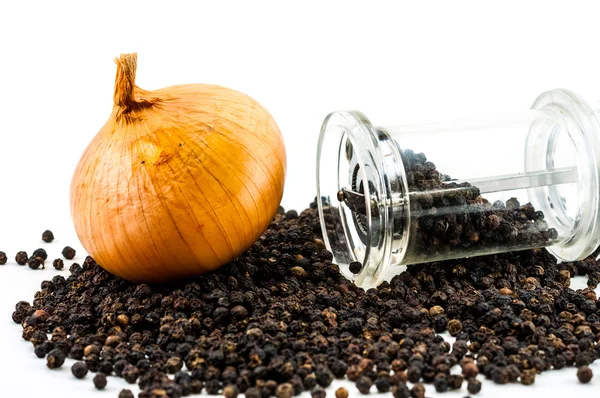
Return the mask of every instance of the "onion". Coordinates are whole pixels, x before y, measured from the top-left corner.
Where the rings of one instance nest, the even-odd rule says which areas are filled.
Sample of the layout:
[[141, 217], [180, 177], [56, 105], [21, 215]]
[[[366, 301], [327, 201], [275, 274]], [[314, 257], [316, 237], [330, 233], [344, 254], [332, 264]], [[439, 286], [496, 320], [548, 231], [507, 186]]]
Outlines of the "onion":
[[252, 245], [269, 224], [277, 210], [283, 193], [286, 155], [282, 136], [274, 120], [267, 110], [247, 95], [220, 86], [199, 84], [174, 86], [152, 91], [143, 90], [135, 85], [137, 54], [126, 54], [118, 58], [113, 110], [108, 120], [85, 150], [74, 173], [71, 186], [71, 213], [78, 236], [86, 251], [109, 272], [134, 282], [157, 282], [193, 276], [215, 269], [232, 260]]

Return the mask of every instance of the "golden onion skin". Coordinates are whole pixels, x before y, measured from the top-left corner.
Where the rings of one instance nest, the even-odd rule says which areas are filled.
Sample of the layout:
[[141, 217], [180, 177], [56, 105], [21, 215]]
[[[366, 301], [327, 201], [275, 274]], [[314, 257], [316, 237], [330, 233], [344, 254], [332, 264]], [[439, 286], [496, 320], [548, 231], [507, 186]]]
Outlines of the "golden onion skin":
[[268, 226], [278, 208], [283, 192], [286, 167], [285, 147], [280, 130], [268, 111], [247, 95], [224, 87], [200, 84], [174, 86], [152, 91], [142, 90], [135, 85], [136, 54], [128, 54], [116, 60], [118, 66], [113, 110], [108, 120], [91, 142], [83, 154], [72, 179], [70, 201], [72, 218], [79, 238], [86, 251], [108, 271], [125, 279], [137, 282], [160, 282], [197, 275], [217, 268], [229, 262], [250, 247]]

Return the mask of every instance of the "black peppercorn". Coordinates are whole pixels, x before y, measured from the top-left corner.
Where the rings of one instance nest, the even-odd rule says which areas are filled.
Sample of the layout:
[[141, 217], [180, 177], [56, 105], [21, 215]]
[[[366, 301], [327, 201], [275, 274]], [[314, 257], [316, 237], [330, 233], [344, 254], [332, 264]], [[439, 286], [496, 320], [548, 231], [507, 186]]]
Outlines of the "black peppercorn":
[[93, 381], [95, 388], [101, 390], [105, 388], [107, 384], [107, 378], [104, 374], [100, 373], [99, 373], [94, 376]]
[[469, 393], [474, 395], [479, 393], [481, 390], [481, 382], [475, 379], [469, 379], [468, 383], [467, 384], [467, 389]]
[[359, 274], [361, 271], [363, 266], [361, 262], [356, 261], [349, 263], [349, 271], [354, 274]]
[[435, 388], [437, 392], [444, 392], [448, 390], [449, 388], [449, 381], [447, 376], [443, 374], [439, 374], [434, 377], [433, 383]]
[[411, 392], [407, 386], [405, 384], [401, 383], [401, 384], [394, 385], [392, 389], [392, 393], [394, 398], [410, 398], [411, 396]]
[[44, 266], [44, 261], [41, 257], [35, 256], [36, 257], [33, 256], [28, 259], [27, 263], [30, 269], [37, 269], [41, 266], [43, 270]]
[[355, 383], [358, 390], [363, 394], [369, 394], [371, 388], [373, 384], [373, 382], [371, 378], [366, 376], [360, 376], [356, 381]]
[[425, 398], [425, 393], [426, 389], [425, 389], [424, 385], [420, 384], [421, 383], [417, 383], [413, 385], [413, 386], [410, 393], [412, 398]]
[[42, 234], [42, 239], [44, 242], [49, 243], [53, 241], [54, 240], [54, 236], [52, 231], [48, 230], [45, 230]]
[[7, 262], [7, 257], [5, 252], [1, 251], [0, 252], [0, 265], [5, 265]]
[[49, 341], [45, 341], [35, 346], [34, 352], [37, 357], [40, 358], [45, 358], [48, 353], [53, 349], [53, 343]]
[[64, 267], [64, 263], [62, 259], [58, 258], [53, 261], [53, 267], [57, 270], [62, 270]]
[[24, 251], [20, 251], [16, 253], [15, 260], [18, 265], [22, 265], [22, 266], [27, 264], [28, 256], [26, 252]]
[[582, 383], [586, 383], [590, 382], [593, 376], [593, 373], [591, 369], [587, 366], [583, 366], [577, 369], [577, 376], [578, 380]]
[[43, 260], [45, 261], [48, 257], [48, 255], [44, 248], [38, 248], [33, 252], [32, 257], [39, 257]]
[[134, 395], [132, 391], [128, 389], [122, 389], [119, 394], [118, 398], [134, 398]]
[[66, 357], [66, 356], [62, 350], [58, 349], [52, 349], [48, 354], [46, 360], [47, 358], [47, 367], [51, 369], [59, 368], [60, 367], [64, 364]]
[[[311, 396], [313, 398], [325, 398], [326, 396], [326, 392], [323, 388], [319, 387], [318, 387], [313, 390], [312, 389]], [[248, 398], [248, 396], [245, 397]]]
[[210, 379], [212, 380], [207, 380], [205, 386], [205, 390], [208, 395], [218, 395], [220, 388], [220, 383], [219, 381], [215, 379]]
[[76, 251], [71, 247], [69, 246], [67, 246], [63, 248], [62, 253], [63, 257], [68, 260], [72, 260], [75, 256], [76, 255]]
[[233, 385], [228, 385], [223, 388], [223, 392], [222, 393], [225, 398], [237, 398], [237, 397], [239, 393], [237, 388]]
[[415, 366], [409, 366], [406, 372], [408, 380], [412, 383], [418, 383], [421, 378], [421, 370], [419, 367]]
[[122, 369], [121, 374], [121, 375], [128, 383], [133, 384], [135, 383], [139, 376], [139, 371], [137, 367], [133, 365], [128, 364]]
[[317, 366], [315, 373], [316, 375], [317, 382], [320, 386], [324, 387], [328, 387], [332, 382], [334, 378], [332, 373], [331, 373], [327, 367], [323, 366]]
[[72, 375], [79, 379], [83, 378], [87, 375], [88, 371], [88, 366], [84, 363], [86, 362], [78, 361], [73, 364], [71, 368]]
[[278, 398], [292, 398], [294, 395], [294, 390], [291, 384], [289, 383], [282, 383], [276, 388], [275, 395]]

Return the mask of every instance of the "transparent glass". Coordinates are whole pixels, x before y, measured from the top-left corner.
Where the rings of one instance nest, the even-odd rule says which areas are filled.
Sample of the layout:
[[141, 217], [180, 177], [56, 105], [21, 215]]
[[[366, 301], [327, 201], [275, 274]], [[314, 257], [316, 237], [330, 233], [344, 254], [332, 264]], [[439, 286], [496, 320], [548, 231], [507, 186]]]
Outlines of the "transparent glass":
[[325, 242], [345, 275], [364, 288], [376, 287], [392, 267], [533, 248], [546, 247], [561, 260], [572, 261], [585, 258], [597, 250], [600, 240], [600, 111], [595, 111], [575, 94], [565, 90], [552, 90], [539, 96], [530, 110], [472, 119], [411, 126], [391, 126], [374, 127], [364, 115], [355, 111], [333, 112], [325, 119], [319, 140], [317, 166], [318, 207]]

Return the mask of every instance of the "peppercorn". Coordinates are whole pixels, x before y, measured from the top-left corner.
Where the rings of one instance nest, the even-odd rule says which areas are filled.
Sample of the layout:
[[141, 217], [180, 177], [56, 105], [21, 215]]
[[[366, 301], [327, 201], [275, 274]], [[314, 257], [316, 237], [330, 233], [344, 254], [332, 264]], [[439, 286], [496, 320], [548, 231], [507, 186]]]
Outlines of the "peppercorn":
[[434, 377], [433, 384], [437, 392], [444, 392], [448, 390], [449, 388], [449, 381], [447, 376], [443, 374], [438, 374]]
[[60, 367], [64, 364], [66, 357], [66, 356], [62, 350], [58, 349], [55, 348], [49, 352], [46, 359], [47, 359], [47, 367], [51, 369], [59, 368]]
[[316, 385], [317, 387], [317, 381], [316, 376], [314, 373], [310, 373], [304, 377], [303, 382], [304, 387], [308, 390], [312, 390]]
[[349, 394], [348, 390], [342, 386], [335, 391], [335, 397], [338, 398], [348, 398]]
[[133, 365], [129, 364], [125, 366], [121, 372], [121, 376], [127, 382], [131, 384], [135, 383], [139, 376], [139, 371], [137, 367]]
[[[313, 390], [312, 389], [311, 396], [313, 398], [325, 398], [326, 396], [326, 392], [323, 388], [319, 387], [318, 387]], [[245, 397], [248, 398], [248, 396]]]
[[453, 319], [448, 322], [447, 327], [448, 332], [451, 336], [455, 336], [459, 334], [463, 329], [462, 323], [457, 319]]
[[172, 374], [176, 373], [182, 369], [183, 365], [181, 358], [175, 356], [170, 358], [169, 358], [166, 363], [166, 371]]
[[99, 373], [94, 376], [93, 381], [95, 388], [101, 390], [105, 388], [107, 384], [107, 376], [101, 373]]
[[53, 343], [48, 341], [45, 341], [35, 346], [34, 352], [37, 357], [40, 358], [45, 358], [49, 351], [50, 352], [53, 348]]
[[128, 389], [122, 389], [119, 394], [118, 398], [134, 398], [134, 395], [132, 391]]
[[371, 388], [373, 384], [373, 382], [371, 378], [367, 376], [360, 376], [356, 381], [355, 383], [358, 390], [363, 394], [369, 394]]
[[207, 380], [205, 386], [206, 393], [209, 395], [218, 395], [220, 388], [220, 383], [219, 381], [215, 379], [210, 379], [212, 380]]
[[190, 384], [192, 394], [199, 394], [201, 393], [204, 386], [202, 381], [198, 380], [192, 380]]
[[294, 395], [294, 390], [291, 384], [289, 383], [281, 383], [276, 389], [275, 396], [278, 398], [292, 398]]
[[25, 251], [20, 251], [16, 253], [15, 259], [16, 263], [21, 266], [26, 265], [29, 257]]
[[410, 398], [411, 396], [411, 392], [408, 387], [404, 384], [400, 383], [402, 384], [394, 385], [392, 389], [392, 393], [394, 398]]
[[45, 230], [42, 234], [42, 240], [47, 243], [51, 243], [54, 239], [54, 237], [53, 232], [49, 230]]
[[587, 366], [583, 366], [577, 369], [577, 377], [580, 382], [585, 384], [586, 383], [590, 382], [593, 376], [593, 373], [591, 369]]
[[223, 388], [223, 392], [222, 393], [225, 398], [237, 398], [237, 397], [239, 393], [237, 387], [233, 385], [228, 385]]
[[41, 266], [43, 270], [44, 268], [44, 261], [41, 257], [37, 256], [33, 256], [28, 259], [27, 263], [30, 269], [37, 269]]
[[317, 366], [315, 373], [317, 380], [317, 382], [320, 386], [324, 387], [328, 387], [332, 382], [334, 378], [333, 374], [331, 373], [327, 367], [323, 366]]
[[448, 382], [450, 391], [451, 390], [457, 390], [461, 388], [464, 379], [462, 375], [454, 374], [448, 376]]
[[534, 370], [525, 370], [521, 373], [520, 378], [521, 384], [526, 385], [530, 385], [534, 383], [536, 374]]
[[53, 267], [57, 270], [62, 270], [64, 267], [64, 263], [62, 259], [58, 258], [53, 261]]
[[417, 384], [414, 384], [410, 392], [412, 398], [424, 398], [425, 396], [425, 392], [426, 390], [424, 385], [419, 383], [415, 383]]
[[5, 252], [1, 251], [0, 252], [0, 265], [5, 265], [7, 262], [7, 256]]
[[71, 371], [73, 375], [74, 376], [79, 379], [80, 379], [84, 378], [87, 374], [88, 372], [88, 368], [85, 362], [79, 361], [73, 364], [71, 368]]
[[479, 373], [479, 369], [477, 365], [475, 363], [471, 362], [470, 363], [466, 363], [462, 368], [462, 372], [464, 376], [464, 377], [468, 379], [476, 377]]
[[419, 367], [415, 366], [409, 366], [406, 372], [408, 381], [412, 383], [418, 383], [421, 378], [421, 370]]
[[481, 390], [481, 383], [479, 380], [475, 379], [470, 379], [468, 380], [467, 389], [469, 393], [474, 395], [479, 393]]
[[76, 255], [76, 251], [71, 247], [69, 246], [67, 246], [63, 248], [62, 253], [63, 257], [68, 260], [72, 260], [75, 256]]
[[358, 274], [361, 272], [363, 265], [362, 263], [357, 261], [354, 261], [349, 264], [349, 271], [353, 274]]

